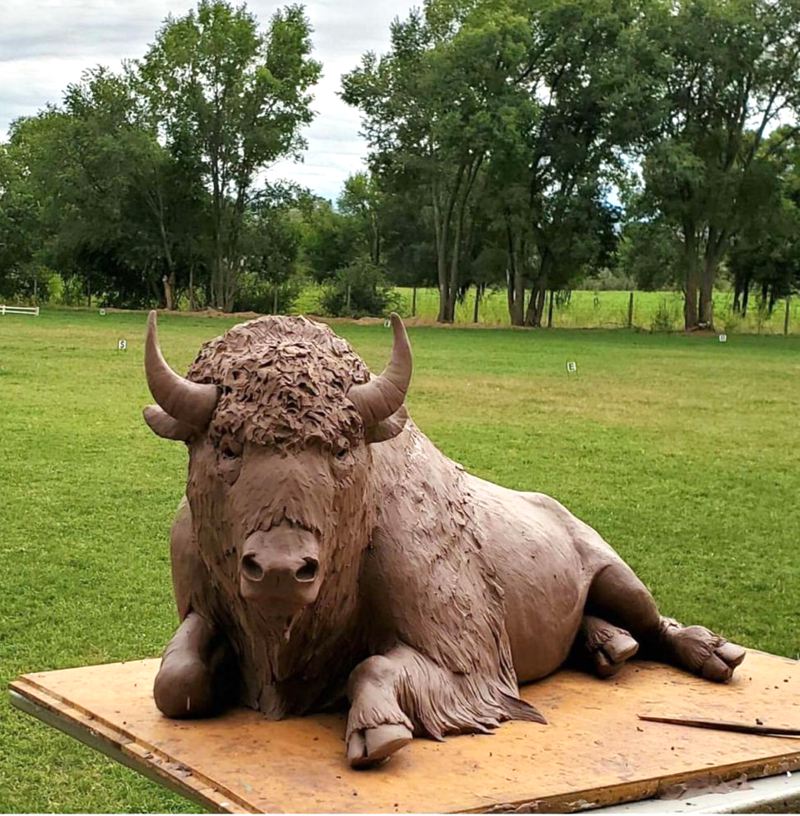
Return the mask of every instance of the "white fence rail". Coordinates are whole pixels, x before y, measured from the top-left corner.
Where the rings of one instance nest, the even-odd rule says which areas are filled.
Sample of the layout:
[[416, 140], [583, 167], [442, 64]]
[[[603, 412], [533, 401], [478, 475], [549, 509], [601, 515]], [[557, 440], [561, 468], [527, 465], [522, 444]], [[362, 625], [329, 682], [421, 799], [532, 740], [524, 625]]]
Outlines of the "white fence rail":
[[12, 306], [0, 304], [0, 315], [14, 314], [38, 316], [40, 312], [39, 306]]

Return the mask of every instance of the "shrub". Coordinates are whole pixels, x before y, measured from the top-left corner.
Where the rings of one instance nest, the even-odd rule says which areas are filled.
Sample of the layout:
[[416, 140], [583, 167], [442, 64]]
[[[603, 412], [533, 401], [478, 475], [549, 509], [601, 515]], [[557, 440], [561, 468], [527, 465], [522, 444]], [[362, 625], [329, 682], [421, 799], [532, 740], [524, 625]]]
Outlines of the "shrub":
[[[259, 277], [253, 272], [246, 272], [240, 278], [238, 291], [234, 305], [234, 311], [252, 311], [265, 314], [290, 314], [301, 290], [303, 283], [297, 275], [279, 283], [270, 281]], [[277, 296], [277, 310], [276, 307], [276, 294]]]
[[391, 287], [382, 269], [365, 258], [358, 258], [347, 266], [337, 271], [332, 281], [324, 288], [320, 302], [323, 312], [330, 316], [360, 317], [367, 316], [381, 316], [394, 309], [398, 308], [400, 300], [399, 294]]
[[656, 332], [673, 331], [679, 318], [674, 308], [670, 308], [669, 302], [663, 297], [659, 302], [658, 307], [651, 320], [651, 331]]

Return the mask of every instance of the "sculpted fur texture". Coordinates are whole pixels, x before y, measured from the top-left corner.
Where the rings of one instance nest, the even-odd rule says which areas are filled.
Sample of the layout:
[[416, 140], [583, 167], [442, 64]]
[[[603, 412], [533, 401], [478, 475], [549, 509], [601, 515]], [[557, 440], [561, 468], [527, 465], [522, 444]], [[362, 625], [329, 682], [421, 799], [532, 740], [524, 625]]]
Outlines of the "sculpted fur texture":
[[274, 719], [324, 709], [349, 699], [346, 739], [348, 761], [356, 768], [380, 763], [418, 735], [440, 739], [449, 734], [488, 731], [509, 718], [545, 723], [544, 716], [519, 698], [518, 685], [549, 675], [569, 659], [606, 678], [639, 652], [720, 682], [728, 680], [746, 652], [709, 631], [661, 617], [650, 593], [601, 536], [551, 497], [509, 490], [474, 477], [441, 453], [411, 421], [403, 405], [412, 374], [411, 346], [401, 320], [392, 314], [393, 350], [387, 369], [375, 378], [347, 342], [325, 325], [299, 317], [264, 317], [235, 327], [204, 345], [185, 379], [173, 372], [160, 353], [154, 312], [149, 316], [145, 361], [147, 381], [156, 403], [143, 412], [155, 434], [188, 445], [188, 481], [171, 536], [173, 582], [181, 624], [165, 651], [154, 689], [156, 704], [169, 717], [207, 716], [240, 702]]

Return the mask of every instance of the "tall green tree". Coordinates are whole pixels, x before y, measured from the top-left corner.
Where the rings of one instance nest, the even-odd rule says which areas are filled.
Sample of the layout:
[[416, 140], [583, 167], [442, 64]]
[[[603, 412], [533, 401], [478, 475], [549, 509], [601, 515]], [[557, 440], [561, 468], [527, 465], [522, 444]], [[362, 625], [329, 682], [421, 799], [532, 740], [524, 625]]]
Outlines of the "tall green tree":
[[188, 264], [197, 253], [193, 238], [202, 228], [203, 189], [183, 172], [178, 162], [158, 143], [156, 123], [136, 93], [128, 74], [115, 74], [102, 67], [86, 71], [80, 82], [68, 86], [61, 106], [14, 124], [10, 144], [18, 159], [32, 197], [39, 202], [38, 217], [40, 236], [36, 257], [60, 270], [63, 277], [82, 277], [87, 295], [100, 292], [107, 301], [123, 305], [141, 305], [160, 299], [169, 309], [175, 306], [176, 289]]
[[338, 201], [338, 208], [340, 212], [356, 219], [360, 227], [361, 239], [365, 252], [373, 265], [380, 266], [382, 259], [381, 254], [383, 235], [382, 217], [383, 195], [377, 179], [372, 175], [362, 171], [349, 176], [344, 183], [343, 189]]
[[372, 53], [365, 54], [359, 67], [343, 77], [343, 99], [362, 110], [364, 130], [370, 145], [372, 169], [391, 187], [405, 194], [414, 193], [429, 206], [435, 248], [440, 302], [438, 321], [452, 322], [460, 285], [459, 272], [469, 227], [469, 210], [487, 153], [498, 137], [506, 96], [515, 92], [508, 73], [526, 36], [526, 22], [509, 3], [426, 0], [422, 9], [391, 25], [391, 50], [381, 58]]
[[40, 236], [37, 200], [26, 178], [22, 158], [13, 144], [0, 144], [0, 297], [9, 298], [28, 293], [33, 287], [34, 273], [32, 263]]
[[760, 292], [760, 306], [771, 314], [775, 301], [800, 290], [800, 139], [791, 127], [785, 127], [775, 131], [765, 142], [758, 158], [758, 167], [762, 172], [760, 188], [770, 190], [769, 203], [760, 208], [732, 238], [728, 259], [728, 263], [734, 286], [733, 310], [746, 314], [751, 287], [755, 286]]
[[157, 114], [171, 152], [193, 169], [211, 192], [210, 230], [212, 247], [210, 295], [215, 306], [229, 311], [234, 305], [241, 263], [243, 224], [259, 173], [281, 157], [296, 155], [304, 145], [299, 130], [312, 119], [310, 90], [320, 75], [320, 65], [311, 58], [310, 26], [300, 6], [289, 6], [275, 13], [265, 31], [260, 31], [256, 18], [243, 7], [236, 8], [223, 0], [201, 0], [197, 8], [179, 19], [169, 18], [143, 60], [137, 66], [142, 90]]
[[[508, 301], [512, 324], [540, 325], [547, 290], [567, 288], [589, 269], [606, 263], [613, 248], [616, 210], [608, 203], [626, 151], [636, 148], [656, 122], [650, 104], [659, 56], [645, 28], [650, 3], [576, 0], [555, 0], [547, 3], [525, 3], [529, 36], [516, 69], [515, 84], [524, 97], [503, 143], [494, 152], [490, 176], [498, 198], [507, 196], [507, 205], [503, 208], [508, 252]], [[524, 308], [524, 281], [530, 284], [528, 303]]]
[[658, 100], [663, 116], [657, 136], [643, 161], [643, 202], [651, 217], [659, 217], [680, 230], [686, 329], [713, 325], [713, 289], [721, 262], [733, 237], [755, 216], [759, 206], [770, 206], [769, 186], [760, 185], [764, 177], [757, 166], [761, 145], [780, 118], [800, 101], [800, 6], [795, 2], [772, 2], [768, 0], [682, 0], [654, 8], [650, 28], [669, 60]]
[[293, 185], [279, 183], [266, 185], [254, 195], [245, 215], [242, 240], [242, 280], [235, 303], [235, 309], [264, 311], [276, 314], [289, 311], [301, 285], [298, 274], [301, 243], [303, 232], [299, 208], [302, 200], [307, 198], [307, 193]]

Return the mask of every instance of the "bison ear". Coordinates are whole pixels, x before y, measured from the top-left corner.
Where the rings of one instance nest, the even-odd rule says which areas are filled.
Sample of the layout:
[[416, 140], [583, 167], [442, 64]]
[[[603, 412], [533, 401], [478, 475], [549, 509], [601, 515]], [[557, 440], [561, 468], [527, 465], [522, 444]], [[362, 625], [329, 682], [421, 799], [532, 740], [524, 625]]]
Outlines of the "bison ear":
[[409, 417], [406, 407], [402, 406], [386, 419], [372, 426], [367, 429], [366, 438], [367, 444], [376, 443], [386, 441], [395, 437], [404, 429]]
[[178, 441], [187, 441], [193, 432], [193, 428], [185, 423], [175, 419], [158, 406], [154, 405], [149, 405], [143, 409], [143, 416], [145, 421], [154, 433], [163, 438]]

